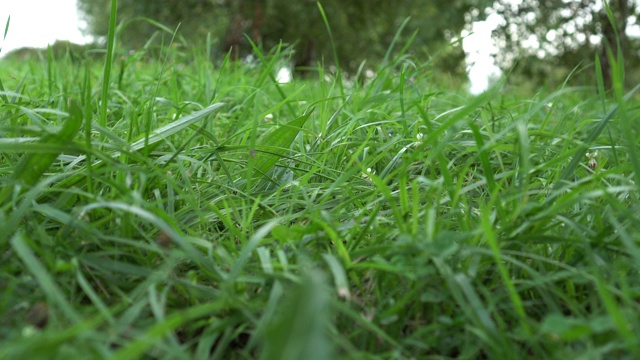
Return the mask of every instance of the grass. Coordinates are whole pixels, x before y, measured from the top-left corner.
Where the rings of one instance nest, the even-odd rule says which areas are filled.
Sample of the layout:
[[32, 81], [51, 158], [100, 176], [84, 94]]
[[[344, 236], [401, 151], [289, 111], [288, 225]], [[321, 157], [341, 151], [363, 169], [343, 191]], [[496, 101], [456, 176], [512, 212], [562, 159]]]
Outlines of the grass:
[[106, 67], [94, 56], [81, 63], [68, 57], [26, 61], [5, 60], [2, 64], [0, 166], [2, 186], [0, 216], [0, 358], [320, 359], [533, 358], [636, 358], [640, 356], [639, 329], [640, 260], [637, 156], [639, 106], [618, 88], [612, 95], [601, 88], [567, 88], [525, 99], [499, 85], [477, 97], [436, 86], [431, 65], [401, 53], [365, 82], [337, 82], [340, 76], [318, 69], [318, 77], [282, 85], [274, 82], [275, 67], [286, 55], [277, 49], [265, 55], [255, 48], [259, 63], [248, 66], [221, 60], [212, 65], [207, 48], [188, 52], [177, 43], [160, 48], [160, 59], [148, 59], [144, 50], [130, 55], [116, 53]]

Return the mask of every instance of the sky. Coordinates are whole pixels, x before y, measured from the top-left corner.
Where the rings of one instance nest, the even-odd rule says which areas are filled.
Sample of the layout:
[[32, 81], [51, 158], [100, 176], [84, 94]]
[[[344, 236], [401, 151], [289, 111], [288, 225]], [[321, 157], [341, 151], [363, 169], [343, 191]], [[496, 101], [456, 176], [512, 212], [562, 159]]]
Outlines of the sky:
[[[1, 56], [14, 49], [25, 47], [38, 47], [43, 48], [57, 40], [68, 40], [72, 42], [81, 44], [90, 41], [89, 37], [83, 36], [81, 29], [86, 25], [79, 18], [76, 0], [0, 0], [0, 36]], [[473, 93], [480, 93], [488, 87], [490, 77], [499, 74], [499, 69], [495, 66], [491, 53], [495, 48], [491, 42], [491, 32], [495, 27], [495, 22], [488, 18], [488, 21], [474, 23], [472, 33], [464, 33], [463, 47], [469, 55], [467, 60], [471, 85], [469, 90]], [[8, 32], [4, 41], [2, 40], [6, 23], [9, 16], [11, 17]]]
[[463, 36], [463, 48], [466, 54], [467, 70], [470, 81], [470, 92], [474, 94], [480, 93], [488, 88], [490, 84], [490, 79], [500, 75], [501, 71], [497, 66], [492, 55], [497, 52], [497, 48], [493, 43], [491, 39], [491, 32], [496, 28], [499, 23], [500, 19], [495, 18], [495, 14], [489, 16], [486, 21], [477, 22], [473, 23], [471, 31], [463, 31], [461, 35]]
[[[78, 17], [76, 0], [0, 0], [0, 43], [2, 47], [2, 55], [14, 49], [22, 47], [45, 47], [58, 39], [81, 43], [87, 42], [89, 39], [83, 36], [79, 28], [83, 26]], [[7, 20], [11, 15], [7, 37], [2, 41]]]

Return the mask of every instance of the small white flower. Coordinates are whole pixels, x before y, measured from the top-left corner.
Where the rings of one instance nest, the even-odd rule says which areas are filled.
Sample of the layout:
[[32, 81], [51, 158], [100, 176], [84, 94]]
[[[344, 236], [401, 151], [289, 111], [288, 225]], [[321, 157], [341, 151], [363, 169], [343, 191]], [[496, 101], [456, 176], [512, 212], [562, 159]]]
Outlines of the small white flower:
[[371, 177], [370, 176], [371, 174], [375, 174], [375, 170], [371, 169], [372, 168], [367, 168], [365, 172], [363, 172], [361, 176], [365, 179], [371, 181], [372, 181]]
[[590, 169], [594, 170], [597, 168], [598, 164], [596, 158], [598, 154], [598, 151], [596, 150], [592, 153], [587, 152], [586, 154], [585, 154], [588, 159], [588, 164], [587, 164]]

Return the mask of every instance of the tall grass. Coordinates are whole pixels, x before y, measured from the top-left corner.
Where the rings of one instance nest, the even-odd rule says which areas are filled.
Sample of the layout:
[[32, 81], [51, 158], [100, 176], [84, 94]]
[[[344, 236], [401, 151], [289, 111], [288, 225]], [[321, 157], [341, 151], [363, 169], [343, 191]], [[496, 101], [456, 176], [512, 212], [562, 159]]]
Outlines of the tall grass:
[[408, 55], [392, 57], [370, 82], [350, 84], [320, 71], [318, 78], [277, 85], [273, 66], [282, 60], [281, 48], [265, 54], [255, 47], [260, 63], [253, 67], [230, 64], [227, 58], [210, 62], [208, 48], [189, 53], [178, 46], [163, 46], [161, 60], [147, 59], [144, 52], [127, 54], [114, 49], [112, 68], [119, 78], [108, 76], [103, 63], [88, 57], [83, 67], [67, 58], [25, 62], [4, 61], [0, 73], [4, 89], [0, 98], [2, 198], [0, 213], [0, 358], [215, 358], [313, 359], [356, 358], [638, 358], [640, 351], [636, 333], [640, 324], [638, 267], [640, 263], [637, 172], [638, 106], [630, 101], [631, 95], [571, 87], [527, 99], [503, 91], [499, 85], [479, 96], [442, 90], [432, 82], [431, 67]]

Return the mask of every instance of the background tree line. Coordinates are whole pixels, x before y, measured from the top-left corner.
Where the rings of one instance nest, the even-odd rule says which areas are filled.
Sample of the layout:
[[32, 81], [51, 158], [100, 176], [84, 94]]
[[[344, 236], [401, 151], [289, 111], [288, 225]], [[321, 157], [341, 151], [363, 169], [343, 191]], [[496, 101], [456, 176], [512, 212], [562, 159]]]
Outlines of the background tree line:
[[578, 83], [593, 85], [593, 70], [590, 66], [598, 54], [603, 67], [605, 84], [611, 84], [609, 59], [607, 55], [608, 47], [615, 55], [618, 50], [618, 43], [625, 61], [628, 83], [634, 85], [640, 82], [640, 73], [637, 69], [640, 64], [640, 39], [627, 37], [627, 31], [630, 26], [635, 26], [639, 15], [638, 0], [612, 0], [608, 1], [614, 23], [609, 20], [603, 1], [585, 0], [529, 0], [518, 3], [514, 1], [498, 0], [483, 11], [472, 11], [474, 20], [482, 20], [493, 14], [499, 15], [503, 20], [493, 34], [493, 38], [499, 49], [495, 56], [498, 65], [504, 70], [512, 69], [516, 78], [539, 85], [550, 82], [552, 86], [563, 82], [569, 73], [576, 70], [575, 78]]
[[[293, 62], [298, 66], [314, 66], [317, 61], [323, 60], [330, 63], [333, 58], [330, 39], [315, 0], [183, 0], [179, 1], [131, 0], [119, 0], [118, 13], [121, 21], [144, 17], [153, 19], [173, 29], [180, 24], [180, 32], [195, 43], [204, 39], [208, 32], [218, 39], [219, 51], [224, 52], [231, 50], [235, 58], [251, 51], [245, 34], [266, 49], [272, 48], [281, 42], [294, 45]], [[411, 18], [400, 40], [400, 45], [419, 29], [414, 48], [424, 52], [433, 53], [441, 49], [458, 34], [465, 24], [464, 14], [484, 0], [425, 1], [420, 0], [325, 0], [322, 4], [328, 18], [341, 65], [348, 69], [356, 69], [364, 59], [374, 63], [382, 58], [394, 35], [405, 18]], [[103, 37], [108, 31], [107, 15], [110, 7], [110, 0], [79, 0], [80, 8], [86, 15], [90, 33]], [[126, 47], [137, 48], [142, 46], [157, 29], [146, 21], [129, 22], [120, 41]], [[464, 57], [463, 50], [459, 47], [449, 53], [456, 61], [443, 61], [444, 70], [464, 73], [461, 61]]]
[[[616, 28], [608, 20], [603, 3], [591, 0], [529, 0], [519, 3], [507, 0], [353, 0], [349, 1], [327, 0], [321, 2], [329, 20], [340, 64], [348, 70], [356, 70], [365, 59], [371, 66], [380, 61], [403, 20], [411, 17], [399, 42], [403, 44], [418, 30], [411, 49], [416, 56], [427, 57], [437, 53], [436, 70], [464, 76], [464, 53], [460, 45], [451, 45], [464, 28], [495, 13], [503, 19], [493, 36], [499, 49], [494, 56], [502, 71], [512, 71], [514, 79], [522, 79], [537, 84], [562, 81], [575, 67], [593, 64], [595, 54], [599, 54], [607, 74], [606, 46], [617, 50], [616, 33], [629, 70], [638, 65], [638, 39], [629, 39], [624, 32], [638, 17], [638, 6], [634, 0], [612, 0], [610, 4], [616, 23]], [[331, 65], [333, 56], [330, 40], [315, 0], [118, 0], [119, 20], [128, 22], [119, 43], [126, 48], [139, 48], [148, 41], [157, 30], [151, 23], [133, 19], [150, 18], [175, 29], [180, 23], [180, 33], [196, 46], [210, 34], [216, 39], [219, 53], [230, 51], [235, 59], [252, 52], [245, 35], [264, 48], [269, 49], [281, 42], [295, 46], [292, 60], [298, 68], [314, 66], [319, 60]], [[80, 9], [85, 15], [92, 35], [104, 36], [108, 30], [108, 16], [111, 0], [79, 0]], [[576, 81], [586, 83], [593, 80], [592, 69], [575, 75]], [[631, 78], [636, 81], [636, 73], [631, 71]]]

